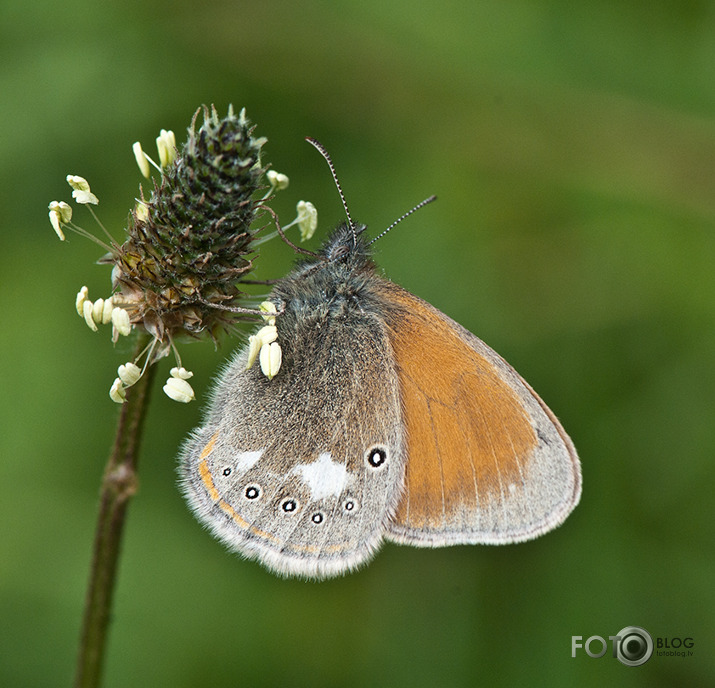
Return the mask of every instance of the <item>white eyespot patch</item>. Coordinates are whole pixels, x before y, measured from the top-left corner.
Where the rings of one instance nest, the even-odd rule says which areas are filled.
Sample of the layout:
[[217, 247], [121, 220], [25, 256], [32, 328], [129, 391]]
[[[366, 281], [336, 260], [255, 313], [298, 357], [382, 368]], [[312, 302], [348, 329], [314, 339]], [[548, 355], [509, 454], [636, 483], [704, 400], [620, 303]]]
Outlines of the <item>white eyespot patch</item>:
[[264, 448], [254, 451], [246, 451], [238, 455], [235, 466], [236, 470], [242, 473], [253, 467], [261, 457], [264, 452]]
[[310, 489], [312, 501], [318, 501], [332, 496], [339, 497], [351, 480], [351, 475], [344, 465], [333, 461], [330, 452], [322, 452], [313, 463], [297, 465], [292, 471], [300, 474], [303, 481]]

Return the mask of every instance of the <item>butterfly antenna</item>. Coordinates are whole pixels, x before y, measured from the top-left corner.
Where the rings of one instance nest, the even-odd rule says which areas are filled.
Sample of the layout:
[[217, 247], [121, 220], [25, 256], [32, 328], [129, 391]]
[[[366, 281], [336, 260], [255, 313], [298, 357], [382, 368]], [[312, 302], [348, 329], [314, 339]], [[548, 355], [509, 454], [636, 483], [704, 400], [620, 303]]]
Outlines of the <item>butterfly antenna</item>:
[[346, 216], [352, 231], [354, 240], [356, 240], [355, 225], [350, 214], [334, 165], [329, 154], [323, 145], [317, 140], [311, 137], [306, 137], [306, 140], [311, 144], [319, 151], [326, 161], [329, 167], [341, 199]]
[[421, 208], [437, 199], [437, 195], [432, 195], [419, 203], [401, 216], [377, 236], [370, 241], [368, 245], [370, 245], [382, 237], [403, 220]]

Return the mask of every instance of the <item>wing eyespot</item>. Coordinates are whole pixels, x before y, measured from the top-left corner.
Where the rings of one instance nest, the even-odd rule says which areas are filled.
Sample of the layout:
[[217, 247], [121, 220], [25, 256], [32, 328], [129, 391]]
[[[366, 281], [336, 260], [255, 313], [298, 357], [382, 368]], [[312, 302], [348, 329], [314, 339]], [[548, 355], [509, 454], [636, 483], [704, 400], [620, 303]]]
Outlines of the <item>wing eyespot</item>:
[[256, 484], [251, 484], [246, 486], [244, 493], [245, 498], [249, 500], [255, 500], [261, 497], [262, 491], [260, 486]]
[[287, 498], [282, 501], [280, 505], [281, 510], [285, 513], [289, 514], [297, 512], [299, 509], [299, 503], [296, 499], [292, 498]]
[[384, 466], [387, 462], [388, 455], [385, 447], [379, 445], [369, 448], [365, 457], [368, 466], [373, 469], [378, 469]]
[[325, 518], [322, 512], [316, 512], [311, 516], [311, 520], [314, 524], [318, 525], [324, 522]]

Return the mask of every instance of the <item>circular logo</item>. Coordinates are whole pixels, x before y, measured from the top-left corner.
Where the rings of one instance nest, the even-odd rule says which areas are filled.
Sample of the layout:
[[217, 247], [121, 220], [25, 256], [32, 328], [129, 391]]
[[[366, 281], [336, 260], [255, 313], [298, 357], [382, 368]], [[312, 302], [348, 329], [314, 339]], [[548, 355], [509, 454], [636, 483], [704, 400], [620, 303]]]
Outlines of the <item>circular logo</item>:
[[616, 651], [616, 655], [619, 661], [625, 665], [630, 666], [639, 666], [647, 662], [653, 652], [653, 642], [649, 633], [643, 628], [632, 626], [624, 627], [617, 635], [621, 638], [617, 645]]

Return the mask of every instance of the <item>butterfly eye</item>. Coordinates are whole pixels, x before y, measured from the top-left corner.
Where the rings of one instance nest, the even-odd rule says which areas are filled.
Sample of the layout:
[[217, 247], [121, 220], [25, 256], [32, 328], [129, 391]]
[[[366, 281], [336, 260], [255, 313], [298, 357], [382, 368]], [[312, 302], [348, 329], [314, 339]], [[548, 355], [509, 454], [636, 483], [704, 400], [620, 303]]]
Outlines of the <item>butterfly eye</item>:
[[290, 498], [284, 500], [281, 505], [282, 510], [286, 513], [293, 513], [297, 511], [298, 507], [298, 502], [294, 499]]
[[387, 460], [387, 452], [385, 448], [378, 446], [368, 450], [366, 457], [368, 465], [373, 468], [378, 468], [384, 465]]
[[322, 523], [324, 521], [324, 517], [322, 513], [321, 512], [317, 512], [312, 515], [311, 519], [313, 523], [318, 524]]
[[260, 497], [261, 491], [260, 486], [256, 485], [250, 485], [246, 487], [244, 494], [246, 498], [250, 500], [254, 500]]

